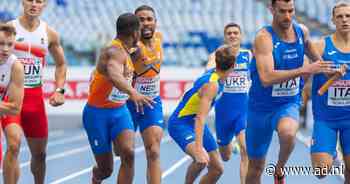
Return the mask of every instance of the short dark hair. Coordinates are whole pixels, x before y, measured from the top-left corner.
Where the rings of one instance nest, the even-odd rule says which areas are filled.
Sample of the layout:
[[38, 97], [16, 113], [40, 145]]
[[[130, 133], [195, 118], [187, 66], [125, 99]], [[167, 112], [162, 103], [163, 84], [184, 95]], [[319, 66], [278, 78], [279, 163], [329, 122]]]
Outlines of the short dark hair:
[[236, 61], [236, 53], [233, 51], [235, 50], [234, 47], [227, 45], [223, 45], [225, 46], [222, 46], [216, 50], [215, 55], [216, 68], [223, 71], [226, 71], [233, 67]]
[[275, 5], [277, 1], [282, 1], [287, 2], [294, 1], [292, 0], [271, 0], [271, 4], [274, 6]]
[[12, 35], [15, 36], [16, 34], [16, 30], [14, 26], [8, 24], [2, 23], [0, 23], [0, 32], [4, 32], [8, 35]]
[[241, 33], [241, 27], [236, 23], [231, 22], [231, 23], [226, 24], [224, 28], [224, 34], [225, 34], [228, 28], [233, 27], [237, 27]]
[[116, 30], [118, 35], [128, 36], [135, 32], [136, 31], [140, 28], [140, 24], [139, 20], [137, 16], [131, 13], [125, 13], [121, 15], [120, 15], [117, 20], [116, 25]]
[[153, 8], [150, 6], [146, 5], [142, 5], [140, 6], [136, 9], [134, 13], [136, 14], [140, 11], [145, 11], [143, 10], [150, 11], [154, 14], [155, 17], [155, 12]]

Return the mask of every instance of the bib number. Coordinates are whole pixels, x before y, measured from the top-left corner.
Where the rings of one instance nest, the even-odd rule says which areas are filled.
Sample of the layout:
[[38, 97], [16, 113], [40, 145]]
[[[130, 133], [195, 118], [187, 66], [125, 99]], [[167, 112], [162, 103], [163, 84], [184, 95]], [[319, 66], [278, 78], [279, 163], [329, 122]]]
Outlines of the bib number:
[[154, 98], [158, 96], [159, 96], [160, 86], [160, 79], [158, 75], [157, 77], [153, 78], [148, 78], [142, 77], [136, 78], [135, 83], [135, 89], [140, 93], [144, 95], [149, 97]]
[[30, 58], [26, 59], [20, 59], [22, 63], [24, 66], [24, 86], [27, 87], [36, 87], [41, 85], [42, 83], [42, 67], [43, 67], [41, 62], [40, 59], [34, 58]]
[[247, 93], [249, 89], [250, 85], [250, 81], [248, 75], [248, 73], [243, 71], [235, 71], [230, 74], [230, 76], [225, 80], [224, 91], [226, 93]]
[[[109, 101], [119, 103], [117, 102], [122, 102], [128, 100], [129, 96], [129, 95], [121, 91], [115, 87], [114, 86], [108, 98]], [[127, 81], [130, 86], [131, 84], [131, 79], [128, 79]]]
[[338, 80], [340, 81], [335, 81], [330, 87], [328, 90], [328, 105], [331, 106], [349, 106], [350, 104], [350, 81], [346, 80]]
[[275, 97], [289, 97], [297, 95], [299, 92], [300, 81], [300, 77], [298, 77], [279, 84], [274, 84], [272, 88], [272, 96]]

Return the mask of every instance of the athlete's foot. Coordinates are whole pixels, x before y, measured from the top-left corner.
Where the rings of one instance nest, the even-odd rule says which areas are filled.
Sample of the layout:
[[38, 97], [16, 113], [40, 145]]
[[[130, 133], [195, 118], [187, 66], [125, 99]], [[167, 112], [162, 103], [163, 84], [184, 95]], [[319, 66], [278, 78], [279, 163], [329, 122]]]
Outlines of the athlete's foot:
[[285, 176], [283, 175], [274, 174], [274, 184], [286, 184], [285, 180]]

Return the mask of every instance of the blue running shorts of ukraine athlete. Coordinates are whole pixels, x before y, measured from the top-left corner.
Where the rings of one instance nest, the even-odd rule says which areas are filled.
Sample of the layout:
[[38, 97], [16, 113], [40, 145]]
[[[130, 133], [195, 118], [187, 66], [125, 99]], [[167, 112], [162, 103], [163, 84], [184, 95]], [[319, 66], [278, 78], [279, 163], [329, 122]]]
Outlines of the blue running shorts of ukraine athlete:
[[153, 99], [155, 102], [153, 105], [153, 109], [148, 106], [144, 106], [144, 114], [141, 113], [136, 111], [136, 107], [133, 101], [129, 101], [128, 100], [127, 105], [132, 116], [132, 119], [134, 123], [135, 132], [139, 126], [141, 132], [142, 132], [146, 129], [152, 126], [158, 126], [162, 128], [163, 129], [164, 128], [164, 124], [162, 106], [162, 102], [160, 97], [159, 96], [155, 98]]
[[217, 142], [219, 146], [227, 146], [232, 140], [234, 136], [238, 136], [246, 127], [247, 115], [247, 110], [242, 109], [239, 113], [236, 109], [233, 113], [232, 111], [228, 113], [227, 111], [229, 107], [228, 106], [224, 107], [217, 104], [215, 110], [215, 125], [217, 138]]
[[248, 109], [248, 115], [246, 133], [246, 137], [247, 153], [250, 158], [261, 159], [265, 157], [267, 153], [269, 146], [271, 142], [273, 133], [277, 128], [279, 121], [283, 118], [289, 117], [293, 119], [297, 122], [299, 122], [299, 113], [300, 105], [296, 103], [288, 103], [276, 109], [272, 112], [260, 111], [255, 111], [249, 108]]
[[115, 108], [99, 108], [91, 106], [86, 104], [83, 111], [83, 125], [87, 133], [88, 139], [93, 152], [96, 155], [111, 152], [112, 148], [112, 141], [116, 139], [119, 134], [125, 130], [129, 130], [134, 131], [134, 129], [130, 113], [128, 109], [125, 105]]
[[[169, 134], [181, 148], [185, 153], [187, 153], [186, 149], [188, 144], [193, 143], [194, 143], [195, 139], [195, 121], [194, 116], [185, 116], [187, 117], [177, 118], [170, 118], [168, 122], [168, 130]], [[203, 146], [208, 153], [217, 149], [217, 145], [215, 139], [211, 133], [207, 124], [205, 124], [203, 131]]]
[[314, 123], [313, 128], [313, 132], [311, 146], [311, 153], [327, 153], [332, 156], [335, 156], [336, 152], [337, 138], [339, 132], [339, 137], [344, 156], [346, 156], [350, 155], [350, 120], [332, 121], [326, 121], [316, 120]]

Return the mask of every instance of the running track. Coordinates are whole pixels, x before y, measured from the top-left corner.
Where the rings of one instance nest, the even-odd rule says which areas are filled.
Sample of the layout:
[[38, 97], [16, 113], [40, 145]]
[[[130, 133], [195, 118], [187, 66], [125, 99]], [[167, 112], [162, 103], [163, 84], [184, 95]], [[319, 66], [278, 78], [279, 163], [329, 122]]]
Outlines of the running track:
[[[82, 129], [73, 129], [75, 130], [54, 131], [50, 133], [48, 148], [47, 167], [47, 175], [45, 183], [52, 184], [88, 184], [91, 176], [91, 167], [94, 162], [87, 140], [85, 133]], [[166, 134], [161, 145], [161, 165], [163, 172], [163, 178], [162, 183], [167, 184], [180, 184], [184, 182], [185, 171], [190, 162], [189, 157], [185, 156], [177, 146]], [[288, 165], [299, 166], [310, 165], [310, 158], [307, 146], [308, 138], [304, 136], [300, 133], [296, 146]], [[145, 184], [145, 173], [146, 163], [145, 152], [139, 135], [136, 139], [136, 147], [135, 162], [136, 166], [134, 184]], [[239, 155], [233, 155], [232, 159], [225, 164], [225, 171], [218, 183], [223, 184], [239, 183]], [[32, 183], [32, 177], [30, 173], [29, 160], [31, 158], [24, 140], [19, 158], [21, 166], [21, 175], [19, 183], [24, 184]], [[320, 181], [313, 176], [288, 176], [287, 183], [303, 183], [314, 184], [318, 183], [331, 184], [339, 184], [343, 182], [341, 176], [330, 176]], [[267, 163], [272, 163], [276, 160], [278, 147], [276, 136], [275, 134], [269, 151], [269, 155]], [[103, 183], [108, 184], [115, 184], [117, 169], [120, 163], [119, 159], [115, 157], [115, 170], [113, 175]], [[272, 177], [264, 174], [263, 179], [263, 183], [273, 183]]]

